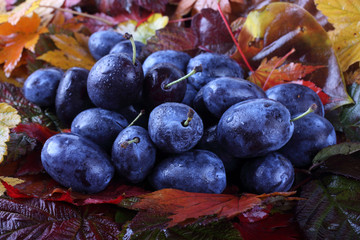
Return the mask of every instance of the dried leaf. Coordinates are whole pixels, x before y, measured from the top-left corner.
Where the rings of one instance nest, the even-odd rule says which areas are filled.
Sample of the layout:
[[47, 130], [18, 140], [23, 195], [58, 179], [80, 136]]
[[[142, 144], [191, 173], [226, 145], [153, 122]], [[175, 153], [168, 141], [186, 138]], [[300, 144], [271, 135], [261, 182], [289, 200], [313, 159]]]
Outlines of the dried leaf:
[[0, 25], [0, 36], [5, 44], [4, 48], [0, 52], [0, 64], [5, 62], [4, 69], [6, 77], [9, 77], [11, 73], [15, 68], [20, 60], [24, 48], [25, 48], [31, 51], [34, 51], [35, 46], [39, 38], [40, 34], [44, 33], [48, 31], [46, 27], [39, 27], [40, 23], [40, 18], [35, 14], [31, 17], [22, 17], [16, 25], [14, 26], [7, 22]]
[[[287, 58], [287, 62], [300, 63], [307, 66], [325, 66], [314, 71], [307, 75], [305, 80], [310, 81], [320, 88], [329, 96], [331, 101], [325, 105], [325, 109], [328, 111], [353, 102], [347, 93], [342, 73], [330, 40], [327, 33], [311, 14], [297, 5], [284, 2], [274, 2], [253, 11], [248, 14], [246, 21], [238, 37], [238, 42], [246, 58], [254, 69], [260, 65], [264, 58], [270, 59], [276, 56], [284, 56], [293, 48], [297, 51]], [[232, 57], [241, 63], [242, 59], [238, 50]]]
[[113, 206], [107, 205], [97, 205], [81, 207], [76, 207], [66, 203], [46, 201], [38, 199], [17, 199], [13, 200], [0, 198], [0, 224], [1, 222], [0, 235], [0, 239], [77, 239], [81, 240], [92, 239], [102, 239], [117, 240], [120, 233], [120, 224], [115, 223], [115, 215], [118, 209]]
[[159, 13], [157, 13], [150, 15], [150, 16], [146, 21], [142, 22], [138, 22], [134, 20], [131, 20], [123, 22], [117, 25], [116, 31], [117, 31], [123, 34], [127, 32], [128, 33], [132, 34], [135, 41], [136, 40], [142, 42], [143, 42], [145, 45], [147, 40], [151, 37], [155, 35], [156, 30], [162, 29], [163, 28], [168, 24], [169, 18]]
[[5, 103], [0, 103], [0, 164], [3, 160], [5, 155], [7, 155], [7, 147], [6, 142], [9, 141], [10, 137], [10, 128], [14, 128], [17, 124], [21, 122], [21, 119], [17, 112], [17, 110]]
[[167, 227], [171, 227], [185, 222], [188, 223], [202, 217], [213, 215], [220, 219], [223, 218], [231, 218], [239, 214], [249, 210], [256, 206], [261, 205], [265, 199], [275, 196], [280, 196], [285, 198], [295, 193], [293, 192], [257, 195], [251, 194], [245, 194], [240, 197], [235, 195], [221, 194], [192, 193], [174, 189], [163, 189], [146, 195], [140, 196], [136, 199], [125, 200], [121, 205], [137, 210], [143, 210], [160, 214], [170, 214], [169, 219], [171, 220], [167, 223]]
[[348, 0], [344, 1], [330, 0], [315, 0], [318, 9], [325, 15], [326, 15], [330, 23], [332, 23], [335, 28], [336, 29], [328, 33], [333, 44], [333, 47], [339, 59], [339, 61], [342, 71], [346, 71], [350, 65], [356, 62], [360, 62], [360, 27], [359, 23], [360, 19], [360, 2], [357, 0]]
[[[6, 177], [0, 176], [0, 180], [7, 182], [9, 185], [14, 186], [16, 185], [24, 182], [24, 180], [17, 178], [10, 177]], [[0, 185], [0, 196], [1, 196], [5, 193], [6, 189], [6, 188]]]
[[40, 59], [50, 63], [51, 64], [56, 67], [58, 67], [66, 70], [72, 67], [81, 67], [90, 70], [95, 62], [89, 51], [87, 47], [82, 44], [83, 42], [84, 35], [79, 33], [75, 33], [75, 38], [67, 35], [61, 34], [56, 34], [50, 36], [59, 50], [50, 51], [38, 57]]
[[25, 16], [31, 13], [36, 9], [39, 7], [40, 3], [41, 0], [26, 0], [26, 1], [15, 7], [12, 11], [3, 13], [0, 12], [0, 24], [5, 22], [9, 22], [10, 24], [15, 25], [17, 24], [21, 17]]

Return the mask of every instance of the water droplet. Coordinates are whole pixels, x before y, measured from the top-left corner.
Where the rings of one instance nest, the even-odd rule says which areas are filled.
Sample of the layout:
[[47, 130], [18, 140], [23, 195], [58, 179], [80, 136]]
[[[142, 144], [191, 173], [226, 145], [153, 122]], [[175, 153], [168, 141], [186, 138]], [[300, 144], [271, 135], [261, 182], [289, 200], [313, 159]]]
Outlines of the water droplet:
[[226, 120], [226, 122], [229, 123], [232, 121], [233, 121], [234, 117], [232, 116], [228, 117]]

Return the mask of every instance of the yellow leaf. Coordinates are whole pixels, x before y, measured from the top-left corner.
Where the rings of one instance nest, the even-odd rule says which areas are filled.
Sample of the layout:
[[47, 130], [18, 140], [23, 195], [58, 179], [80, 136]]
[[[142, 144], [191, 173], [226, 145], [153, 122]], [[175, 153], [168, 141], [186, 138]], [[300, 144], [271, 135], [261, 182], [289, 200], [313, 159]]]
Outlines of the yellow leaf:
[[0, 23], [8, 22], [13, 25], [16, 25], [18, 21], [19, 21], [21, 17], [27, 15], [32, 12], [39, 7], [40, 3], [41, 0], [27, 0], [16, 7], [11, 11], [0, 14]]
[[346, 71], [350, 65], [356, 62], [360, 61], [360, 0], [345, 0], [341, 1], [335, 0], [315, 0], [317, 7], [322, 13], [328, 17], [329, 22], [333, 24], [335, 30], [329, 32], [329, 36], [333, 44], [333, 47], [338, 57], [340, 66], [342, 71]]
[[63, 34], [56, 34], [50, 36], [59, 50], [50, 51], [38, 57], [38, 58], [47, 62], [53, 65], [53, 66], [61, 68], [66, 70], [72, 67], [81, 67], [87, 69], [91, 69], [95, 62], [89, 51], [87, 47], [84, 43], [86, 37], [82, 34], [76, 33], [74, 38], [70, 36]]
[[7, 153], [7, 149], [6, 142], [9, 141], [10, 137], [10, 128], [14, 128], [16, 125], [20, 123], [21, 119], [17, 112], [17, 110], [5, 103], [0, 103], [0, 164], [3, 160], [3, 158]]
[[[18, 178], [8, 177], [0, 176], [0, 179], [4, 181], [9, 184], [9, 185], [14, 186], [18, 184], [20, 184], [24, 182], [24, 180]], [[4, 185], [0, 184], [0, 196], [2, 196], [6, 191], [6, 189], [2, 186]]]
[[135, 41], [136, 40], [142, 42], [146, 44], [147, 39], [155, 35], [156, 30], [158, 30], [165, 27], [168, 23], [169, 19], [167, 16], [163, 16], [159, 13], [155, 13], [150, 16], [145, 22], [141, 23], [139, 23], [133, 20], [126, 21], [121, 23], [117, 25], [116, 31], [117, 31], [123, 34], [127, 32], [128, 33], [132, 34]]

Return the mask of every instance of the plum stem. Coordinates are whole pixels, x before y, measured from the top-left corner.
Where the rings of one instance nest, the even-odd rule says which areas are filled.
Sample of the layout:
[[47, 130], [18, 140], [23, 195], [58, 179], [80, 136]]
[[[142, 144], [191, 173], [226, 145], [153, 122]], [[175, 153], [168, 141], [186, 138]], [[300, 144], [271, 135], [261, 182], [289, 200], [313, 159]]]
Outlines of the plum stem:
[[194, 117], [194, 113], [195, 113], [193, 109], [190, 108], [187, 114], [187, 119], [184, 121], [183, 126], [186, 127], [187, 127], [193, 118]]
[[141, 110], [140, 112], [136, 117], [127, 127], [129, 127], [133, 125], [134, 125], [135, 122], [144, 114], [145, 114], [145, 110]]
[[303, 113], [290, 120], [292, 122], [293, 122], [303, 117], [304, 117], [310, 113], [314, 112], [317, 108], [317, 106], [315, 103], [313, 104]]
[[237, 48], [248, 69], [252, 72], [254, 72], [254, 71], [247, 60], [238, 43], [234, 36], [228, 23], [221, 9], [220, 4], [220, 0], [218, 0], [217, 7], [220, 14], [224, 22], [231, 37]]
[[140, 141], [139, 137], [135, 137], [131, 140], [125, 141], [122, 143], [121, 142], [121, 147], [124, 148], [128, 148], [126, 147], [133, 143], [139, 143]]
[[197, 65], [199, 66], [195, 66], [191, 72], [190, 72], [186, 75], [174, 81], [167, 84], [164, 88], [166, 89], [173, 85], [178, 83], [186, 79], [194, 74], [198, 72], [201, 72], [202, 70], [202, 65]]
[[132, 35], [128, 33], [125, 33], [124, 36], [125, 39], [130, 40], [130, 41], [132, 45], [133, 56], [132, 57], [133, 64], [135, 65], [136, 59], [136, 46]]

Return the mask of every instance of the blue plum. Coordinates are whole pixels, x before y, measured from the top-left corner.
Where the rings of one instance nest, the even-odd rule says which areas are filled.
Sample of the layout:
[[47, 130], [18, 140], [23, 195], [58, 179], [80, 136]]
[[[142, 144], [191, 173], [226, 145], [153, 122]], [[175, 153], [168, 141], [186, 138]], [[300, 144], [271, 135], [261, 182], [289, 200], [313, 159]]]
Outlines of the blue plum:
[[73, 119], [82, 111], [86, 109], [90, 108], [94, 106], [88, 96], [87, 91], [87, 79], [89, 71], [83, 68], [74, 67], [67, 70], [63, 77], [60, 81], [57, 91], [55, 102], [56, 114], [60, 121], [66, 125], [70, 125]]
[[321, 115], [319, 116], [324, 116], [324, 107], [319, 96], [313, 90], [308, 87], [299, 84], [291, 83], [287, 83], [285, 84], [280, 84], [266, 90], [266, 94], [268, 98], [279, 101], [287, 107], [293, 117], [303, 113], [313, 104], [317, 104], [317, 108], [314, 113]]
[[59, 69], [51, 68], [46, 68], [42, 69], [39, 69], [32, 73], [28, 77], [24, 83], [23, 90], [25, 98], [31, 102], [39, 106], [50, 106], [54, 105], [56, 96], [56, 92], [60, 81], [63, 76], [63, 71]]
[[222, 162], [215, 153], [205, 150], [193, 150], [188, 152], [182, 153], [162, 160], [155, 168], [150, 176], [150, 181], [155, 189], [174, 188], [190, 192], [211, 193], [222, 193], [226, 186], [226, 173]]
[[237, 62], [230, 58], [229, 56], [220, 54], [212, 53], [203, 53], [198, 55], [193, 58], [191, 58], [187, 66], [187, 73], [189, 73], [193, 68], [197, 66], [202, 65], [203, 69], [202, 72], [198, 72], [191, 76], [188, 80], [190, 84], [191, 84], [198, 90], [209, 82], [219, 77], [233, 77], [244, 78], [245, 72], [240, 66]]
[[258, 86], [246, 80], [238, 78], [224, 77], [220, 77], [210, 82], [203, 87], [203, 97], [204, 103], [206, 107], [212, 114], [218, 118], [220, 118], [227, 109], [234, 104], [245, 100], [257, 98], [267, 98], [265, 92]]
[[108, 55], [113, 46], [120, 42], [126, 40], [121, 34], [114, 31], [108, 30], [104, 30], [102, 31], [98, 31], [93, 33], [90, 37], [88, 43], [88, 47], [90, 52], [94, 58], [95, 60], [99, 60], [102, 56]]
[[328, 146], [336, 144], [336, 135], [335, 130], [332, 124], [325, 118], [315, 113], [311, 113], [295, 121], [294, 122], [294, 132], [291, 138], [288, 143], [279, 150], [280, 154], [281, 153], [289, 159], [295, 167], [302, 168], [308, 167], [312, 164], [312, 160], [317, 153], [322, 149]]
[[[158, 148], [165, 152], [174, 153], [178, 153], [188, 151], [196, 145], [203, 135], [203, 124], [201, 119], [195, 111], [190, 107], [181, 103], [167, 102], [160, 105], [153, 109], [149, 116], [148, 129], [150, 137]], [[185, 123], [189, 116], [189, 114], [193, 114], [192, 119], [187, 126]]]
[[[129, 54], [132, 58], [133, 54], [132, 44], [130, 40], [126, 40], [124, 41], [118, 42], [117, 44], [113, 46], [109, 53], [109, 54], [124, 53]], [[141, 42], [137, 41], [133, 41], [135, 42], [136, 52], [136, 56], [139, 60], [141, 63], [141, 59], [139, 58], [141, 55], [142, 49], [145, 45]]]
[[277, 152], [271, 152], [264, 156], [252, 159], [248, 159], [246, 163], [242, 167], [240, 176], [243, 187], [248, 191], [257, 194], [277, 192], [284, 192], [288, 191], [291, 187], [294, 181], [295, 177], [294, 169], [289, 159], [288, 159], [281, 154]]
[[284, 146], [290, 139], [293, 133], [294, 125], [290, 120], [290, 113], [286, 107], [279, 102], [270, 99], [262, 98], [257, 99], [250, 99], [233, 105], [224, 113], [219, 121], [217, 129], [217, 135], [219, 144], [230, 154], [239, 158], [245, 158], [265, 155], [270, 152], [277, 150]]
[[128, 124], [127, 120], [119, 113], [99, 108], [90, 108], [79, 113], [74, 119], [71, 125], [71, 132], [75, 133], [84, 137], [94, 142], [100, 146], [108, 152], [111, 152], [112, 145], [117, 136]]
[[70, 188], [74, 191], [89, 193], [96, 193], [105, 189], [114, 175], [114, 168], [110, 162], [110, 157], [97, 145], [91, 141], [78, 135], [70, 133], [62, 133], [53, 136], [46, 141], [41, 152], [41, 160], [45, 170], [54, 180], [66, 187]]
[[[143, 128], [139, 126], [130, 126], [121, 131], [117, 137], [113, 145], [112, 150], [112, 161], [114, 165], [117, 172], [123, 177], [132, 183], [138, 183], [144, 180], [150, 172], [155, 164], [156, 156], [156, 148], [151, 140], [147, 131]], [[130, 141], [135, 141], [131, 143], [127, 143]]]

